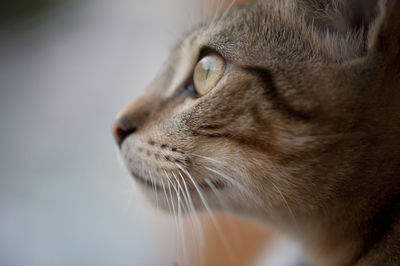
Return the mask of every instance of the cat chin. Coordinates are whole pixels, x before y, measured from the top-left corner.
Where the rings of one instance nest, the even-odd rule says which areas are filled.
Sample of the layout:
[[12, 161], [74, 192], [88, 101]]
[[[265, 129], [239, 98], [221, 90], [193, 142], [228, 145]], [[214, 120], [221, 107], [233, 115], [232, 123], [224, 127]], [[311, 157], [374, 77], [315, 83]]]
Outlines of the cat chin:
[[[187, 187], [187, 189], [181, 184], [181, 189], [176, 187], [174, 189], [173, 185], [167, 185], [153, 184], [149, 179], [134, 173], [132, 173], [136, 185], [138, 185], [145, 198], [156, 208], [164, 211], [173, 215], [173, 209], [176, 213], [180, 207], [181, 213], [190, 215], [194, 212], [198, 213], [211, 211], [224, 212], [228, 211], [230, 206], [221, 206], [221, 195], [230, 193], [228, 186], [220, 181], [215, 181], [208, 185], [206, 183], [197, 185], [197, 187]], [[200, 190], [202, 196], [199, 196], [197, 189]], [[188, 204], [191, 205], [188, 210]], [[215, 195], [219, 192], [219, 196]], [[206, 202], [206, 207], [204, 202]]]
[[[191, 191], [190, 190], [192, 206], [189, 210], [187, 207], [187, 199], [181, 195], [178, 199], [175, 189], [171, 188], [171, 194], [168, 189], [160, 191], [146, 185], [140, 185], [140, 189], [144, 196], [151, 205], [158, 210], [161, 210], [173, 216], [177, 215], [178, 210], [180, 209], [180, 213], [184, 215], [190, 215], [194, 213], [198, 213], [207, 210], [202, 203], [201, 199]], [[208, 198], [208, 194], [213, 192], [203, 192], [204, 197]], [[213, 212], [214, 210], [214, 206], [208, 206]]]
[[[210, 194], [215, 195], [216, 192], [221, 192], [226, 188], [226, 184], [220, 180], [216, 180], [202, 183], [198, 182], [196, 186], [182, 185], [181, 184], [177, 186], [176, 183], [172, 184], [170, 183], [158, 182], [142, 176], [132, 171], [131, 170], [131, 174], [133, 178], [140, 187], [141, 190], [150, 201], [154, 204], [158, 206], [163, 202], [169, 203], [167, 204], [169, 205], [163, 204], [160, 205], [165, 205], [164, 207], [170, 208], [171, 201], [177, 202], [179, 200], [184, 201], [184, 205], [188, 199], [189, 194], [195, 209], [198, 210], [204, 209], [201, 197], [199, 196], [198, 191], [200, 190], [202, 196], [208, 198]], [[196, 204], [199, 202], [201, 204]]]
[[[168, 185], [161, 184], [156, 180], [152, 180], [144, 177], [132, 171], [131, 172], [132, 177], [140, 184], [140, 185], [159, 193], [164, 193], [164, 189], [168, 193], [170, 189], [171, 190], [175, 192], [173, 185], [172, 186], [167, 184]], [[213, 180], [215, 181], [211, 181], [202, 183], [199, 182], [196, 186], [188, 186], [178, 185], [177, 189], [181, 186], [185, 193], [187, 189], [190, 192], [195, 192], [199, 189], [203, 192], [211, 190], [221, 190], [225, 188], [225, 183], [219, 180]], [[176, 187], [176, 182], [175, 185]]]

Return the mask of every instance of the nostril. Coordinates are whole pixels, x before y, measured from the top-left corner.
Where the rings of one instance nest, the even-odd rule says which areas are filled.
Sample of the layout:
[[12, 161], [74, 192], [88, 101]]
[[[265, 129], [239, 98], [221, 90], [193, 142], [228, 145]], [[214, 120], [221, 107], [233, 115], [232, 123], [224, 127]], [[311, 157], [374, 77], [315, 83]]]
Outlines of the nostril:
[[112, 129], [113, 135], [118, 145], [121, 145], [124, 140], [131, 134], [135, 132], [138, 129], [130, 124], [126, 119], [123, 118], [115, 122]]

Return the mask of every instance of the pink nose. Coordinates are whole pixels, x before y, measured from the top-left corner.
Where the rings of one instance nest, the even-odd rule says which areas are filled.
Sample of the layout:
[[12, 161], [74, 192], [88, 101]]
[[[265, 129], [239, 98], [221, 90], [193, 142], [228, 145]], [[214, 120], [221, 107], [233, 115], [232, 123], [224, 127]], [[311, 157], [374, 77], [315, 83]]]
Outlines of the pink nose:
[[115, 140], [119, 146], [122, 144], [122, 143], [126, 138], [137, 130], [137, 128], [129, 123], [128, 119], [125, 118], [127, 117], [123, 117], [114, 122], [114, 124], [112, 128], [112, 133]]

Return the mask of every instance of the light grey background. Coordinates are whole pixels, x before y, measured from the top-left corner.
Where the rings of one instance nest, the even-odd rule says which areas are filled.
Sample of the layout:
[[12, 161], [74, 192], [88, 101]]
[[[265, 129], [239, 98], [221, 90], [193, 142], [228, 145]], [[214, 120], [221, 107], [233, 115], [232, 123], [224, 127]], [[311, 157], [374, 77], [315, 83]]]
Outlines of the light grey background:
[[175, 261], [176, 251], [175, 227], [171, 219], [157, 212], [147, 204], [119, 162], [118, 153], [111, 136], [110, 128], [114, 117], [121, 108], [145, 88], [160, 68], [177, 37], [195, 23], [194, 17], [208, 12], [207, 7], [200, 10], [189, 1], [181, 0], [111, 1], [101, 0], [60, 2], [59, 6], [34, 19], [7, 24], [0, 27], [0, 257], [0, 265], [171, 265]]

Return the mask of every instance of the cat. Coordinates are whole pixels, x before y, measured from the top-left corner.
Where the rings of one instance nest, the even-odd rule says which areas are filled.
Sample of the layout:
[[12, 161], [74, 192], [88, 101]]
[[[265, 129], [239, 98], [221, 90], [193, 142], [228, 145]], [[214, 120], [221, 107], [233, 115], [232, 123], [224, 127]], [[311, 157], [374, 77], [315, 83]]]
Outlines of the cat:
[[302, 0], [263, 0], [232, 8], [196, 28], [174, 48], [163, 71], [157, 76], [144, 93], [120, 112], [113, 127], [113, 134], [119, 146], [125, 164], [148, 198], [166, 210], [178, 207], [179, 201], [184, 212], [205, 211], [225, 212], [273, 226], [299, 242], [311, 263], [317, 265], [400, 265], [400, 0]]

